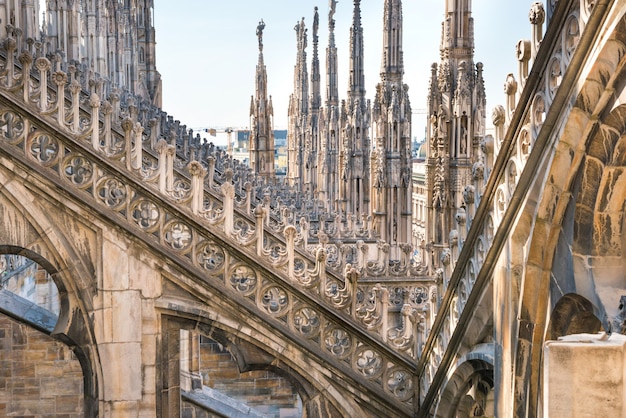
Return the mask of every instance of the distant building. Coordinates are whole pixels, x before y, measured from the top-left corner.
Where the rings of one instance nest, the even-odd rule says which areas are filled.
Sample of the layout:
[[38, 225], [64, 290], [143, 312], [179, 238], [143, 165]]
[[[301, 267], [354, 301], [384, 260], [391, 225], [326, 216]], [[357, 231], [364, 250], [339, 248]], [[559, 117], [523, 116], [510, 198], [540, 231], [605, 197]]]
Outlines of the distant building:
[[247, 149], [250, 139], [250, 131], [248, 130], [236, 130], [234, 131], [235, 143], [235, 148], [243, 149]]
[[426, 171], [427, 147], [427, 143], [423, 142], [418, 147], [413, 159], [412, 168], [412, 242], [414, 250], [414, 259], [422, 260], [422, 248], [425, 244], [428, 207], [427, 200]]

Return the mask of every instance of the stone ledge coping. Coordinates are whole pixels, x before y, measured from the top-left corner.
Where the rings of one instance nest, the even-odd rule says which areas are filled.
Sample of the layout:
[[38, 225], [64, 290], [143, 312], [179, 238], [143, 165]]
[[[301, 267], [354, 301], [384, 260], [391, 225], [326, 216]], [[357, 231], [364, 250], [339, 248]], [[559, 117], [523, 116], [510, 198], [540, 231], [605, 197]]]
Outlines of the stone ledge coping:
[[4, 313], [9, 316], [26, 323], [43, 332], [50, 334], [54, 329], [58, 320], [58, 316], [53, 313], [18, 295], [6, 289], [0, 288], [0, 312]]
[[181, 396], [185, 399], [209, 411], [233, 418], [269, 418], [270, 416], [262, 414], [243, 403], [227, 396], [211, 388], [203, 386], [203, 388], [195, 391], [181, 391]]
[[626, 335], [616, 333], [608, 334], [604, 332], [600, 332], [596, 334], [591, 334], [585, 333], [568, 335], [559, 337], [557, 341], [553, 340], [546, 342], [546, 347], [553, 345], [557, 345], [561, 346], [566, 345], [591, 344], [596, 344], [610, 346], [621, 346], [626, 345]]

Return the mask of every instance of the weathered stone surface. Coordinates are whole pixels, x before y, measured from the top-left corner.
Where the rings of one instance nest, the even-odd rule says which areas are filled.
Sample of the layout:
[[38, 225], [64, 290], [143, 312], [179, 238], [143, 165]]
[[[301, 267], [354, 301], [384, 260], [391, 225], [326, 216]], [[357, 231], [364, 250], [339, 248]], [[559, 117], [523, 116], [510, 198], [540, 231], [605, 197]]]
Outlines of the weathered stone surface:
[[134, 343], [107, 343], [101, 344], [100, 356], [102, 364], [102, 371], [104, 379], [109, 383], [104, 389], [104, 400], [116, 404], [121, 401], [124, 406], [124, 402], [142, 400], [142, 380], [141, 357], [141, 345], [138, 341]]
[[558, 341], [548, 341], [544, 349], [545, 356], [544, 367], [544, 416], [555, 417], [592, 417], [617, 417], [626, 415], [626, 406], [624, 395], [626, 388], [625, 370], [626, 350], [626, 337], [616, 334], [609, 336], [602, 334], [581, 334], [565, 337]]
[[131, 290], [127, 290], [122, 292], [111, 292], [111, 299], [113, 310], [111, 319], [113, 329], [112, 342], [141, 342], [142, 336], [142, 332], [141, 327], [142, 323], [141, 310], [141, 297], [139, 291]]
[[[84, 408], [83, 397], [83, 374], [80, 364], [68, 347], [42, 333], [0, 314], [0, 329], [10, 332], [0, 333], [0, 351], [12, 360], [0, 361], [0, 416], [65, 416], [76, 418], [83, 415]], [[14, 335], [19, 335], [19, 339], [13, 339]]]
[[104, 411], [105, 416], [116, 417], [114, 416], [127, 417], [133, 417], [138, 416], [138, 406], [137, 402], [121, 401], [111, 401], [104, 403]]
[[127, 255], [128, 248], [120, 245], [120, 241], [111, 241], [110, 238], [104, 240], [102, 249], [103, 257], [102, 263], [103, 269], [102, 289], [111, 291], [118, 290], [124, 290], [129, 289], [129, 259]]
[[146, 264], [152, 260], [144, 261], [145, 256], [142, 256], [145, 250], [134, 245], [129, 252], [133, 255], [129, 261], [129, 288], [140, 290], [142, 298], [150, 299], [160, 297], [163, 291], [161, 278], [156, 263], [152, 263], [153, 265]]

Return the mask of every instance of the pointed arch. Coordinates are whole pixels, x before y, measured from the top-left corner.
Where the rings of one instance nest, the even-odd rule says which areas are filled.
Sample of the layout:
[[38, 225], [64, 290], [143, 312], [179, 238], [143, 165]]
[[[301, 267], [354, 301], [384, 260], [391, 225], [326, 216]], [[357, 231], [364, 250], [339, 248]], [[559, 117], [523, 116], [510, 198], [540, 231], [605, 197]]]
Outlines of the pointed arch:
[[71, 348], [80, 363], [83, 372], [84, 396], [84, 412], [86, 416], [97, 416], [99, 408], [98, 402], [101, 396], [98, 381], [101, 371], [98, 351], [95, 344], [95, 336], [86, 312], [92, 312], [94, 272], [83, 263], [78, 251], [70, 243], [74, 241], [65, 235], [46, 210], [40, 198], [22, 184], [20, 179], [4, 170], [0, 170], [0, 220], [0, 254], [16, 254], [29, 258], [41, 266], [50, 276], [59, 291], [60, 309], [56, 323], [50, 330], [40, 326], [38, 329]]
[[595, 309], [591, 302], [585, 298], [575, 293], [568, 293], [559, 300], [554, 307], [551, 314], [546, 339], [552, 340], [556, 340], [561, 336], [584, 333], [596, 333], [603, 330], [602, 323], [595, 314]]

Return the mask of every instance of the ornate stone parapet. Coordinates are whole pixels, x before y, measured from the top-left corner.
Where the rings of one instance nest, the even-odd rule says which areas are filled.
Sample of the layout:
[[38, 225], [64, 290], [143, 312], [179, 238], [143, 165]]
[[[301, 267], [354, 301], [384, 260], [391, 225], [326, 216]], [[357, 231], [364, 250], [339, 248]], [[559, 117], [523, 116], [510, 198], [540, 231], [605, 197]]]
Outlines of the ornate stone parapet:
[[[146, 183], [132, 170], [103, 154], [89, 149], [90, 143], [70, 136], [59, 136], [48, 134], [42, 121], [0, 105], [0, 149], [13, 155], [20, 164], [27, 164], [64, 188], [71, 197], [98, 211], [106, 211], [111, 220], [155, 250], [167, 255], [172, 265], [187, 271], [194, 277], [203, 277], [203, 283], [228, 296], [236, 305], [251, 310], [254, 316], [287, 331], [297, 342], [346, 373], [354, 380], [382, 394], [396, 409], [410, 416], [414, 403], [414, 376], [411, 356], [385, 344], [379, 334], [388, 330], [370, 333], [352, 317], [358, 273], [354, 268], [346, 269], [346, 277], [327, 276], [323, 257], [318, 258], [317, 273], [324, 288], [312, 286], [309, 290], [293, 283], [287, 276], [288, 266], [279, 248], [281, 242], [266, 241], [264, 256], [276, 257], [273, 261], [257, 255], [254, 246], [241, 245], [232, 235], [241, 233], [240, 215], [233, 219], [233, 188], [231, 182], [222, 183], [224, 219], [219, 223], [193, 214], [192, 210], [169, 196], [164, 196], [158, 188]], [[293, 267], [296, 277], [303, 267], [313, 271], [310, 261], [297, 251]], [[161, 150], [166, 156], [171, 148], [163, 140]], [[30, 127], [36, 127], [37, 135], [26, 136]], [[191, 164], [191, 174], [199, 177], [194, 168], [198, 164]], [[224, 178], [232, 180], [231, 173], [226, 172]], [[330, 294], [321, 295], [322, 288]], [[8, 94], [0, 89], [0, 95]]]

